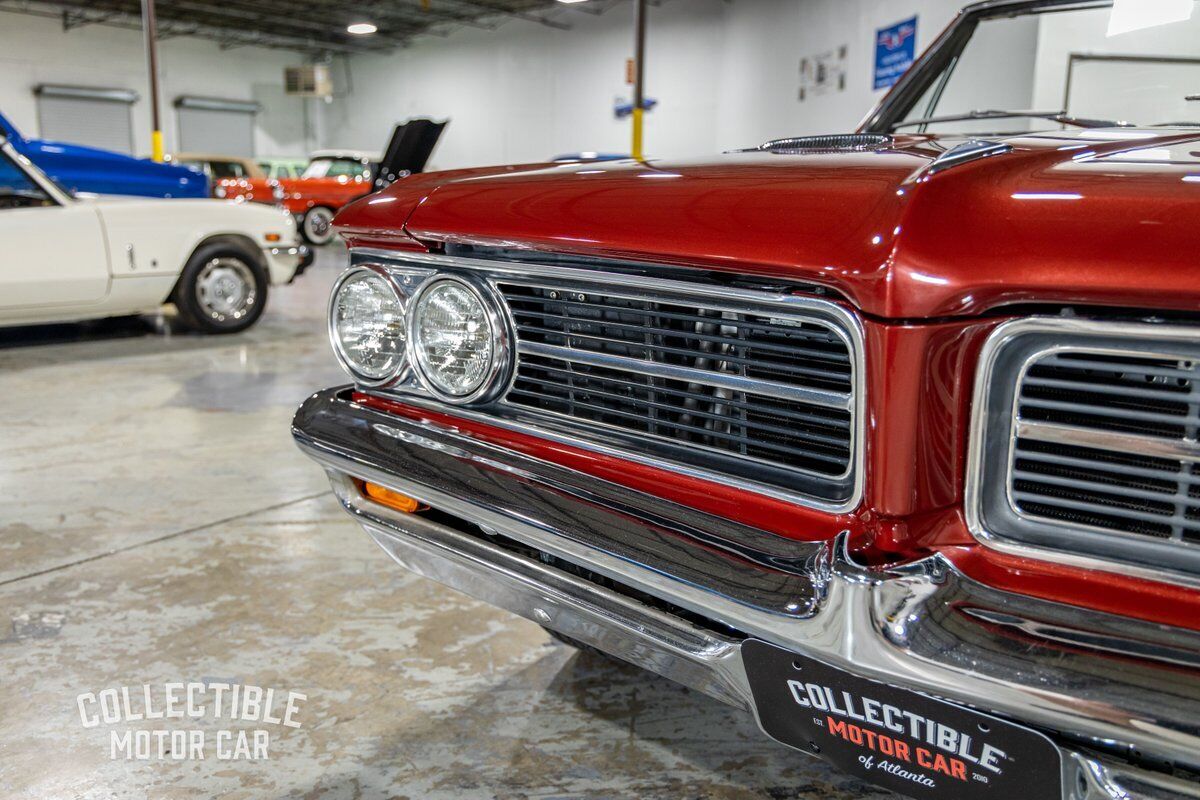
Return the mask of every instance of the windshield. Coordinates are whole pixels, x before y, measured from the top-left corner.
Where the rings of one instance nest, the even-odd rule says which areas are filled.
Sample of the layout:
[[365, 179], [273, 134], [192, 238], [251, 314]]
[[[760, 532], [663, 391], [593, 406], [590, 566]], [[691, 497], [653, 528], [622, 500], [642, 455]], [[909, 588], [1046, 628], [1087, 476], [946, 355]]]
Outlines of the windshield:
[[52, 198], [13, 160], [4, 152], [0, 150], [0, 209], [50, 206], [55, 204]]
[[355, 159], [333, 158], [319, 158], [313, 160], [302, 174], [301, 178], [368, 178], [368, 167]]
[[981, 19], [949, 47], [951, 56], [942, 68], [929, 70], [915, 102], [890, 128], [897, 131], [980, 135], [1115, 125], [1160, 126], [1200, 126], [1200, 12], [1187, 2], [1173, 17], [1155, 17], [1146, 10], [1151, 3], [1125, 3], [1020, 13]]

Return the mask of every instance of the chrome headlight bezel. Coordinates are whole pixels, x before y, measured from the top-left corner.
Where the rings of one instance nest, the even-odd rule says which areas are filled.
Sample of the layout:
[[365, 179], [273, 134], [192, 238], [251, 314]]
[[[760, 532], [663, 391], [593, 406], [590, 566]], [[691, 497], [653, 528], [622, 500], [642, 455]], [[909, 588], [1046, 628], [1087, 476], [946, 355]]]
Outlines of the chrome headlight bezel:
[[[357, 385], [368, 388], [379, 388], [403, 382], [410, 373], [410, 361], [408, 341], [408, 298], [387, 270], [373, 265], [356, 265], [342, 273], [335, 282], [330, 295], [327, 311], [327, 331], [331, 346], [340, 365], [354, 380]], [[365, 375], [356, 368], [354, 362], [345, 351], [337, 330], [336, 317], [337, 302], [342, 288], [351, 280], [362, 274], [370, 274], [382, 280], [393, 296], [400, 310], [405, 338], [405, 351], [397, 366], [385, 376], [377, 378]]]
[[[507, 387], [513, 375], [513, 345], [514, 337], [512, 323], [504, 311], [504, 305], [489, 284], [464, 275], [443, 272], [430, 275], [410, 297], [406, 313], [409, 361], [417, 381], [424, 390], [439, 400], [450, 404], [463, 405], [488, 402], [500, 396]], [[423, 299], [436, 287], [447, 282], [456, 284], [468, 291], [479, 303], [485, 314], [490, 331], [491, 346], [489, 363], [478, 386], [468, 393], [457, 395], [442, 390], [429, 376], [430, 367], [426, 362], [422, 348], [418, 345], [417, 312]]]

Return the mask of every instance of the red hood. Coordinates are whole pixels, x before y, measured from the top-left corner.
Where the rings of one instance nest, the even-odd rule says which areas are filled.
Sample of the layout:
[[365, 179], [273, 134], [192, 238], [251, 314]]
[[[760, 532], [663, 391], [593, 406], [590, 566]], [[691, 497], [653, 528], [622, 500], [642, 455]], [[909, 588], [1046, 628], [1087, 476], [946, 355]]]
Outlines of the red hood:
[[417, 175], [348, 207], [335, 220], [352, 245], [390, 246], [409, 236], [430, 243], [455, 243], [528, 248], [778, 276], [831, 287], [869, 314], [891, 318], [925, 318], [978, 313], [1007, 303], [1065, 302], [1196, 310], [1200, 297], [1200, 132], [1114, 130], [1066, 132], [1010, 138], [1014, 151], [928, 175], [923, 171], [934, 157], [959, 141], [907, 136], [883, 152], [822, 152], [800, 155], [737, 152], [711, 162], [610, 162], [528, 166]]

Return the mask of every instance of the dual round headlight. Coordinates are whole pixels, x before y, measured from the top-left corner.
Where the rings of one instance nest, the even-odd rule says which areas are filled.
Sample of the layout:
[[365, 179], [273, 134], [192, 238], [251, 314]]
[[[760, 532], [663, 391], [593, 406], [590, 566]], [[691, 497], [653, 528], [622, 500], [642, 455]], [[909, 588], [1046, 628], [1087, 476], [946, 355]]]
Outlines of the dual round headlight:
[[508, 335], [496, 302], [485, 289], [466, 279], [450, 276], [433, 276], [408, 299], [385, 273], [362, 267], [346, 274], [335, 288], [330, 311], [330, 335], [342, 365], [361, 383], [374, 386], [399, 382], [410, 365], [421, 385], [430, 393], [448, 402], [465, 403], [482, 399], [496, 388], [506, 368]]
[[403, 371], [407, 355], [405, 318], [402, 300], [388, 278], [371, 270], [357, 270], [349, 273], [340, 280], [333, 293], [330, 311], [330, 333], [333, 346], [342, 364], [358, 381], [371, 386], [389, 382]]

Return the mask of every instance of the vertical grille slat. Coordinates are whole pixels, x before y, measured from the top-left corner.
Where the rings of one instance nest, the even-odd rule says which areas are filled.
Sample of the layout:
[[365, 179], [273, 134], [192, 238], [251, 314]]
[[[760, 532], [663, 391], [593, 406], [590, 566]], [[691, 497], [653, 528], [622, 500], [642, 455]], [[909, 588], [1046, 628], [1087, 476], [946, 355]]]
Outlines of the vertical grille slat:
[[763, 477], [790, 488], [796, 474], [815, 495], [846, 493], [854, 472], [855, 428], [855, 356], [846, 334], [819, 316], [744, 304], [732, 310], [713, 300], [701, 300], [673, 293], [620, 296], [589, 287], [497, 279], [496, 286], [509, 308], [516, 332], [517, 370], [502, 404], [555, 421], [586, 438], [618, 437], [626, 447], [653, 455], [703, 464], [720, 473]]

